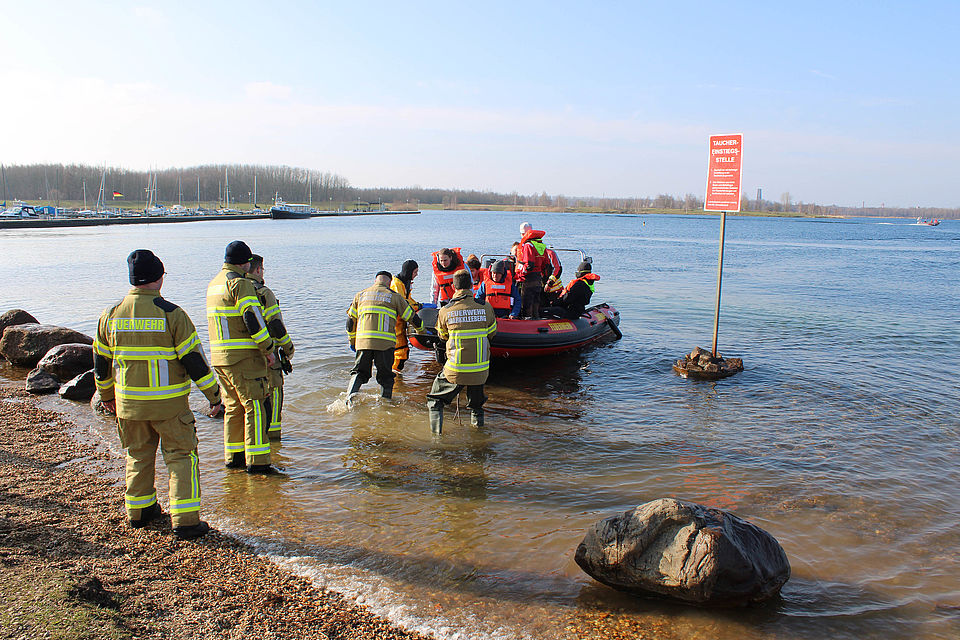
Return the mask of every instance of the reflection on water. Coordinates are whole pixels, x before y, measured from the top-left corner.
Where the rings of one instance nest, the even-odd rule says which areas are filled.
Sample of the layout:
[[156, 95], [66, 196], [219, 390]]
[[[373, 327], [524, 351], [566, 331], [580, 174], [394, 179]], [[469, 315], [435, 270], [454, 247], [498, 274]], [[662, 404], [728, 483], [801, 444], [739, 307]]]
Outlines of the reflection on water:
[[[283, 476], [255, 477], [221, 468], [221, 424], [199, 415], [205, 518], [249, 540], [293, 570], [347, 594], [402, 623], [447, 638], [939, 638], [960, 636], [960, 571], [955, 531], [960, 524], [957, 409], [960, 393], [942, 374], [960, 348], [960, 314], [951, 295], [960, 258], [960, 223], [921, 229], [865, 220], [837, 222], [735, 218], [728, 220], [720, 351], [745, 358], [746, 372], [715, 384], [682, 380], [669, 370], [673, 360], [697, 345], [708, 346], [712, 328], [717, 220], [708, 218], [611, 216], [444, 212], [372, 219], [191, 223], [184, 229], [150, 228], [150, 243], [170, 271], [163, 294], [186, 309], [204, 334], [203, 288], [220, 263], [225, 238], [244, 238], [269, 261], [268, 272], [297, 348], [294, 374], [287, 379], [283, 442], [273, 450]], [[431, 436], [423, 400], [438, 369], [429, 353], [414, 352], [389, 402], [380, 398], [372, 381], [347, 408], [343, 396], [352, 360], [341, 325], [349, 301], [382, 268], [395, 269], [408, 257], [427, 265], [430, 251], [457, 244], [477, 253], [504, 251], [522, 217], [545, 229], [555, 245], [584, 247], [601, 276], [597, 296], [620, 310], [624, 339], [555, 358], [497, 362], [490, 375], [486, 427], [472, 428], [465, 408], [449, 407], [443, 437]], [[618, 594], [586, 577], [573, 562], [573, 551], [590, 523], [664, 495], [731, 510], [775, 534], [790, 557], [794, 575], [777, 601], [746, 610], [706, 611]], [[93, 332], [98, 312], [125, 292], [125, 255], [144, 239], [123, 228], [92, 228], [55, 236], [39, 231], [6, 233], [0, 270], [24, 274], [16, 286], [0, 281], [0, 308], [23, 307], [42, 320]], [[64, 270], [64, 242], [73, 247], [76, 300], [66, 308], [52, 275]], [[427, 275], [414, 282], [414, 298], [426, 298]], [[381, 243], [372, 254], [368, 234], [374, 221]], [[107, 420], [92, 419], [107, 439], [115, 438]], [[471, 231], [454, 239], [444, 230], [454, 227]]]

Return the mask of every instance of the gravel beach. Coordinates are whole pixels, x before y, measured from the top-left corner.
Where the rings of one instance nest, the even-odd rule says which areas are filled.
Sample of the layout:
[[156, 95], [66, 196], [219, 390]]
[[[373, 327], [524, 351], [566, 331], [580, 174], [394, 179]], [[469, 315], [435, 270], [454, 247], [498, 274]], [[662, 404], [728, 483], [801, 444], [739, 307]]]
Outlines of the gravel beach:
[[425, 637], [405, 631], [338, 596], [280, 569], [242, 543], [216, 531], [197, 541], [180, 541], [171, 536], [169, 516], [137, 531], [130, 528], [122, 511], [122, 489], [99, 475], [99, 469], [122, 465], [122, 460], [100, 447], [84, 446], [70, 433], [77, 430], [61, 415], [38, 407], [34, 398], [9, 382], [0, 385], [0, 638], [199, 638], [396, 639]]

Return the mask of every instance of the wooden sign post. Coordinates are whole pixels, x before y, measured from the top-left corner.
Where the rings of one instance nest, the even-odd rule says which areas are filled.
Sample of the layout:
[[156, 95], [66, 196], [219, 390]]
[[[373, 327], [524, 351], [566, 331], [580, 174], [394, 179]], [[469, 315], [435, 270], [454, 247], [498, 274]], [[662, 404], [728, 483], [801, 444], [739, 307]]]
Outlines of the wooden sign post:
[[704, 211], [721, 211], [721, 218], [714, 330], [712, 352], [712, 357], [716, 358], [718, 353], [718, 337], [725, 230], [725, 217], [727, 211], [739, 212], [741, 201], [741, 170], [742, 134], [710, 136], [709, 141], [710, 152], [706, 194]]

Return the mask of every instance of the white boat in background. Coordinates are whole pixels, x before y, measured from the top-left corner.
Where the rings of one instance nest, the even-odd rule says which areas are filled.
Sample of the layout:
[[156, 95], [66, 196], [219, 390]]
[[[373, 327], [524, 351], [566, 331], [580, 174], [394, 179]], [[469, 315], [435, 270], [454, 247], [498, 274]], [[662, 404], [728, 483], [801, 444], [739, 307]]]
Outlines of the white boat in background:
[[277, 193], [275, 196], [275, 201], [270, 210], [271, 217], [274, 219], [301, 219], [310, 218], [315, 211], [310, 204], [298, 204], [286, 203]]

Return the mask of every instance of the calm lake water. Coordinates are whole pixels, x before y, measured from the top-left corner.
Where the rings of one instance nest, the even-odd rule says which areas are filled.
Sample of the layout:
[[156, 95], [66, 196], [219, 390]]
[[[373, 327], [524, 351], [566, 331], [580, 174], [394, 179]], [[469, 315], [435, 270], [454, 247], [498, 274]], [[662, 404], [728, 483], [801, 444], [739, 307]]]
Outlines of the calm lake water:
[[[240, 238], [266, 257], [267, 280], [277, 293], [297, 349], [294, 374], [287, 378], [284, 437], [275, 457], [285, 476], [258, 479], [222, 468], [221, 422], [199, 416], [205, 516], [211, 523], [248, 540], [277, 561], [406, 625], [445, 638], [606, 638], [617, 632], [672, 638], [952, 638], [960, 635], [960, 449], [956, 365], [960, 348], [960, 221], [927, 228], [902, 220], [809, 220], [730, 217], [727, 222], [720, 352], [744, 358], [745, 372], [716, 384], [683, 380], [671, 372], [671, 363], [694, 347], [711, 343], [719, 221], [716, 217], [431, 212], [418, 215], [197, 223], [60, 230], [0, 231], [0, 310], [23, 307], [42, 321], [94, 332], [98, 314], [127, 291], [125, 256], [135, 248], [151, 248], [166, 264], [164, 296], [186, 308], [206, 341], [204, 294], [229, 241]], [[552, 245], [585, 249], [601, 278], [594, 301], [608, 301], [621, 311], [623, 339], [560, 358], [499, 363], [490, 375], [487, 425], [478, 431], [449, 409], [443, 439], [431, 438], [423, 399], [438, 368], [428, 353], [415, 351], [390, 403], [379, 400], [373, 382], [349, 411], [342, 398], [352, 360], [343, 327], [346, 307], [380, 268], [395, 271], [409, 257], [422, 264], [413, 296], [429, 298], [429, 252], [443, 246], [462, 246], [465, 253], [505, 253], [524, 219], [545, 230]], [[762, 607], [735, 611], [704, 611], [620, 595], [585, 576], [573, 561], [574, 550], [590, 523], [665, 495], [732, 510], [778, 537], [794, 571], [779, 600]], [[111, 425], [74, 405], [70, 411], [117, 446]], [[571, 278], [577, 260], [564, 258], [565, 279]]]

